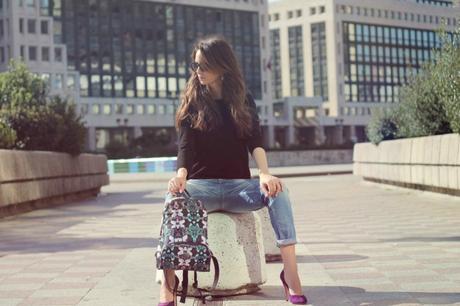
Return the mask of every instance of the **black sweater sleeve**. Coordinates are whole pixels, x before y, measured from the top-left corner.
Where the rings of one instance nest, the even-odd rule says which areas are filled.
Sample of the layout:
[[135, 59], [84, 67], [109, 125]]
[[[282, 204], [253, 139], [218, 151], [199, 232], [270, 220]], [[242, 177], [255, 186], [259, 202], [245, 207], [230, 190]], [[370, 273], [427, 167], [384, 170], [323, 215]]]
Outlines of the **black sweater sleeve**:
[[195, 147], [195, 143], [194, 134], [192, 129], [190, 120], [188, 118], [182, 121], [178, 133], [178, 151], [176, 169], [177, 170], [181, 168], [186, 168], [188, 173], [190, 173], [194, 158], [195, 152], [196, 152]]
[[251, 135], [248, 140], [247, 143], [248, 153], [252, 154], [255, 148], [259, 147], [263, 148], [263, 144], [261, 131], [260, 122], [258, 115], [257, 108], [254, 99], [251, 94], [248, 93], [246, 97], [252, 119], [252, 126]]

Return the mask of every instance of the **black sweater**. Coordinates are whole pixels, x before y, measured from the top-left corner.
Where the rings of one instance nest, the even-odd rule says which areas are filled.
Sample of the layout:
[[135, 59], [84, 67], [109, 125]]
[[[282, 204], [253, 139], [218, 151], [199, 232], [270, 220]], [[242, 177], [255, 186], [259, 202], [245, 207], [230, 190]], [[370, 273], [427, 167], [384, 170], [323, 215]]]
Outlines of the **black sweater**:
[[252, 96], [248, 93], [246, 98], [252, 117], [252, 129], [251, 136], [245, 139], [239, 138], [229, 108], [220, 100], [216, 100], [222, 115], [223, 124], [217, 128], [210, 131], [200, 131], [190, 127], [190, 121], [184, 120], [179, 128], [178, 139], [177, 169], [182, 168], [186, 168], [188, 173], [187, 179], [213, 179], [217, 178], [226, 179], [250, 178], [250, 173], [248, 163], [248, 152], [252, 154], [253, 150], [257, 147], [262, 147], [262, 140], [259, 119], [257, 113], [256, 105]]

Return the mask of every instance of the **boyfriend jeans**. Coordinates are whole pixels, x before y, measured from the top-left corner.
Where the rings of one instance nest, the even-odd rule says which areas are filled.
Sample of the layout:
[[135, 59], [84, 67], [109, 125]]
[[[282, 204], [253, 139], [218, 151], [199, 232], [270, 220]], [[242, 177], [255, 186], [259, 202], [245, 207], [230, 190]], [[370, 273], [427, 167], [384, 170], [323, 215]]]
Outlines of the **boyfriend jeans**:
[[[275, 233], [276, 239], [276, 244], [278, 247], [297, 243], [295, 227], [293, 218], [292, 209], [287, 187], [283, 184], [283, 191], [279, 193], [277, 197], [266, 197], [259, 186], [259, 179], [189, 179], [186, 184], [186, 189], [191, 196], [201, 201], [208, 212], [221, 211], [236, 213], [241, 213], [251, 211], [255, 211], [264, 207], [268, 206], [271, 223]], [[168, 192], [166, 195], [166, 200], [173, 195]]]

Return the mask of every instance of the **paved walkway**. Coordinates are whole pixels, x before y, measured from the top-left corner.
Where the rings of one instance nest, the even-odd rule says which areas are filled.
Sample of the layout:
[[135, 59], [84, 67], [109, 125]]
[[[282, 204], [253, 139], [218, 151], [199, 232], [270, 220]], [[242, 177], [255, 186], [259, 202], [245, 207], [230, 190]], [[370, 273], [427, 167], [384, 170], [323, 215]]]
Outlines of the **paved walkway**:
[[[283, 179], [290, 189], [299, 241], [297, 252], [303, 288], [314, 306], [370, 305], [460, 305], [460, 199], [453, 197], [369, 183], [351, 175], [334, 175], [290, 178]], [[44, 209], [0, 220], [0, 305], [156, 306], [159, 285], [154, 282], [155, 269], [153, 251], [156, 246], [165, 182], [131, 184], [113, 184], [104, 188], [103, 193], [96, 199], [50, 209]], [[215, 304], [226, 305], [289, 305], [281, 299], [283, 293], [278, 279], [281, 263], [268, 264], [268, 281], [257, 294], [241, 296]]]

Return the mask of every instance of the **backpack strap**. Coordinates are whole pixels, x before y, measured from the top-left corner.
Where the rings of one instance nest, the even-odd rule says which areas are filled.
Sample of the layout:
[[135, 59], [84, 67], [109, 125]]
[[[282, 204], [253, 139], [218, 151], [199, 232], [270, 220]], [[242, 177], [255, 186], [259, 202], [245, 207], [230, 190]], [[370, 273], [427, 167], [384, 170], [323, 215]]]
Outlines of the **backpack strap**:
[[185, 303], [188, 287], [188, 270], [183, 270], [182, 288], [181, 293], [181, 297], [180, 301], [181, 303]]
[[197, 280], [197, 272], [195, 269], [194, 274], [194, 282], [192, 286], [194, 287], [192, 288], [197, 288], [198, 283]]
[[210, 291], [214, 291], [217, 285], [219, 277], [220, 272], [219, 267], [218, 261], [216, 257], [213, 254], [212, 256], [212, 260], [214, 265], [215, 271], [213, 284], [210, 290]]

